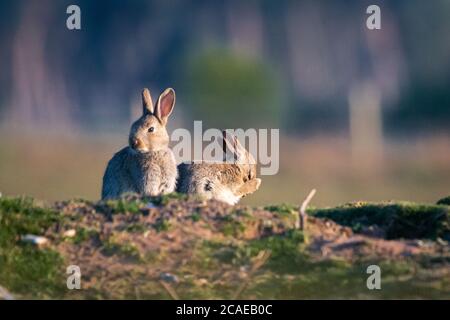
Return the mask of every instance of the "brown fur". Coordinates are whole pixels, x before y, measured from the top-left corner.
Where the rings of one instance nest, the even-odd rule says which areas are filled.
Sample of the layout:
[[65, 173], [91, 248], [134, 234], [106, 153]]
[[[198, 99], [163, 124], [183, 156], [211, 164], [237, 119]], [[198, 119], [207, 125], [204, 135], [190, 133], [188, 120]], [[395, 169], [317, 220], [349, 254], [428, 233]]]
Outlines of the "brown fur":
[[218, 163], [200, 162], [184, 163], [179, 165], [178, 168], [180, 177], [178, 183], [178, 192], [192, 194], [196, 194], [205, 199], [214, 199], [231, 204], [235, 204], [243, 197], [256, 191], [259, 187], [261, 183], [260, 179], [256, 178], [256, 163], [253, 157], [248, 151], [243, 148], [235, 137], [227, 138], [225, 132], [223, 138], [225, 147], [229, 149], [236, 158], [236, 163]]
[[175, 104], [175, 92], [171, 89], [166, 89], [160, 96], [155, 108], [147, 88], [142, 93], [143, 115], [132, 125], [129, 136], [129, 146], [117, 152], [109, 162], [103, 178], [102, 199], [119, 197], [126, 192], [135, 192], [140, 194], [153, 196], [173, 192], [176, 186], [177, 170], [175, 158], [169, 147], [169, 137], [165, 126]]

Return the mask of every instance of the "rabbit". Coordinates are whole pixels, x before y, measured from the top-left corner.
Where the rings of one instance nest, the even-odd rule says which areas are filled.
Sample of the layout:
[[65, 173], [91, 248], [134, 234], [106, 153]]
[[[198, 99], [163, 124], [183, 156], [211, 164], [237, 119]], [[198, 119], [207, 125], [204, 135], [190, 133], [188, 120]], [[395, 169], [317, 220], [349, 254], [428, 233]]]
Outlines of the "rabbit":
[[145, 88], [142, 93], [143, 115], [132, 124], [129, 136], [129, 145], [115, 154], [109, 162], [104, 174], [101, 199], [109, 199], [118, 198], [123, 194], [129, 192], [147, 196], [155, 196], [175, 191], [178, 172], [175, 157], [169, 146], [169, 136], [166, 129], [168, 118], [172, 112], [175, 104], [175, 91], [171, 88], [166, 89], [159, 97], [155, 107], [152, 100], [149, 90]]
[[227, 148], [231, 151], [236, 161], [233, 163], [213, 163], [204, 161], [187, 163], [182, 163], [178, 165], [179, 177], [177, 191], [181, 193], [194, 194], [205, 200], [213, 199], [224, 202], [231, 205], [237, 204], [241, 198], [254, 192], [261, 186], [261, 179], [256, 178], [256, 162], [252, 155], [242, 146], [234, 135], [227, 133], [223, 130], [223, 149], [225, 156]]

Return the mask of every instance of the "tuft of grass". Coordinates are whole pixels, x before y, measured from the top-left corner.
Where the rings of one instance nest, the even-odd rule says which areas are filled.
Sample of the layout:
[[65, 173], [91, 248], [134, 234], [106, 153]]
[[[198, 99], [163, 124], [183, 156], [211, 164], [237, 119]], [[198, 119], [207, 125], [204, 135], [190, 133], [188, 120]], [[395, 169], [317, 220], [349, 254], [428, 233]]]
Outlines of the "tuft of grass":
[[196, 222], [200, 221], [201, 217], [200, 213], [196, 212], [191, 215], [191, 219], [195, 222]]
[[298, 210], [298, 208], [293, 205], [287, 204], [283, 203], [285, 204], [275, 205], [270, 205], [263, 208], [266, 210], [275, 213], [281, 216], [289, 216], [297, 212]]
[[252, 216], [251, 209], [247, 208], [240, 208], [235, 210], [231, 213], [237, 216], [248, 218], [251, 218]]
[[226, 236], [231, 236], [236, 237], [243, 233], [245, 230], [245, 224], [237, 219], [232, 214], [230, 215], [224, 216], [223, 219], [224, 222], [221, 229], [222, 233]]
[[29, 198], [16, 198], [2, 197], [0, 200], [0, 226], [1, 230], [0, 235], [0, 245], [6, 245], [10, 242], [15, 239], [16, 235], [21, 235], [29, 233], [38, 235], [43, 233], [54, 223], [58, 222], [62, 219], [56, 211], [47, 208], [36, 206], [33, 199]]
[[171, 224], [169, 220], [168, 219], [160, 218], [154, 225], [155, 230], [158, 232], [165, 232], [170, 230], [171, 226]]
[[237, 253], [238, 247], [229, 243], [224, 242], [220, 241], [208, 240], [204, 240], [195, 248], [192, 262], [196, 269], [205, 271], [212, 270], [219, 268], [221, 264], [233, 264], [237, 257]]
[[316, 209], [309, 212], [316, 217], [328, 218], [340, 224], [351, 227], [356, 232], [360, 231], [362, 227], [376, 225], [380, 227], [385, 231], [387, 239], [395, 239], [399, 238], [414, 239], [426, 238], [431, 239], [442, 238], [450, 241], [450, 208], [445, 206], [437, 205], [418, 204], [407, 202], [393, 202], [379, 203], [355, 202], [334, 208], [322, 209]]
[[188, 199], [188, 195], [180, 193], [174, 192], [175, 193], [171, 193], [152, 198], [151, 202], [152, 201], [155, 205], [162, 206], [164, 206], [168, 204], [170, 200], [179, 200], [183, 201]]
[[129, 258], [137, 262], [143, 261], [141, 255], [136, 245], [130, 242], [121, 243], [113, 238], [115, 237], [110, 237], [103, 245], [103, 251], [107, 256], [113, 255], [117, 255], [121, 256], [125, 258]]
[[125, 229], [127, 232], [134, 233], [143, 233], [149, 229], [143, 224], [141, 223], [131, 223], [127, 225]]
[[120, 199], [116, 200], [108, 200], [104, 202], [105, 208], [100, 209], [99, 211], [104, 211], [109, 212], [112, 214], [135, 213], [133, 214], [140, 213], [141, 207], [142, 209], [145, 205], [144, 201], [138, 200], [131, 200]]
[[262, 250], [271, 250], [271, 256], [267, 263], [267, 267], [273, 271], [282, 273], [295, 271], [296, 270], [305, 263], [306, 256], [303, 245], [305, 241], [305, 236], [303, 232], [295, 229], [292, 229], [281, 235], [275, 235], [255, 240], [250, 241], [240, 250], [244, 250], [239, 255], [248, 256], [255, 256]]
[[69, 238], [69, 241], [71, 241], [75, 244], [79, 244], [90, 239], [94, 237], [98, 237], [99, 233], [98, 231], [94, 229], [82, 228], [78, 228], [77, 227], [75, 236], [73, 238]]

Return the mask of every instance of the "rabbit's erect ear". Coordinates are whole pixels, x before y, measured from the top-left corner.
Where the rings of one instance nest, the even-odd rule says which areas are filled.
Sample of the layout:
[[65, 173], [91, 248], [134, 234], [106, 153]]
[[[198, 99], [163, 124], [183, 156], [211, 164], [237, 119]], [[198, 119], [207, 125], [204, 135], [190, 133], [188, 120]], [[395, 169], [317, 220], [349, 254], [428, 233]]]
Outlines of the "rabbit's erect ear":
[[225, 161], [227, 157], [227, 153], [230, 151], [234, 158], [235, 153], [234, 140], [234, 135], [230, 133], [227, 133], [226, 130], [223, 130], [222, 133], [222, 147], [224, 155], [224, 159]]
[[239, 156], [237, 157], [242, 157], [246, 155], [247, 154], [247, 150], [243, 147], [236, 136], [233, 137], [233, 142], [236, 154]]
[[142, 92], [142, 98], [143, 112], [144, 116], [146, 114], [153, 114], [154, 110], [154, 106], [153, 103], [149, 89], [145, 88], [144, 88]]
[[168, 88], [162, 93], [158, 99], [158, 101], [156, 107], [155, 114], [160, 121], [164, 123], [166, 123], [168, 118], [172, 112], [174, 107], [176, 98], [175, 93], [175, 92], [172, 88]]
[[246, 150], [242, 146], [237, 138], [234, 134], [227, 132], [225, 130], [222, 132], [223, 138], [223, 151], [226, 156], [228, 151], [229, 152], [233, 155], [234, 160], [242, 161], [245, 160], [246, 154]]

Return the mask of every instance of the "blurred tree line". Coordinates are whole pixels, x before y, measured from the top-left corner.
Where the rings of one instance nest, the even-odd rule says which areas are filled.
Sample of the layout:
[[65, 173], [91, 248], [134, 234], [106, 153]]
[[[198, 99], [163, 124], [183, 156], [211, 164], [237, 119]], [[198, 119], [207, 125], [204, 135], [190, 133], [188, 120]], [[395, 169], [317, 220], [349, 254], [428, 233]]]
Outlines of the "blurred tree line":
[[[98, 131], [115, 130], [129, 124], [142, 87], [149, 86], [154, 96], [170, 85], [177, 90], [177, 109], [179, 126], [198, 119], [203, 119], [208, 127], [281, 127], [285, 133], [347, 132], [349, 124], [349, 92], [360, 83], [367, 81], [374, 84], [380, 92], [384, 127], [388, 133], [423, 133], [448, 131], [450, 124], [450, 44], [447, 37], [450, 26], [450, 2], [445, 0], [427, 2], [419, 0], [378, 1], [382, 11], [382, 30], [370, 31], [365, 28], [366, 10], [371, 1], [338, 1], [252, 0], [246, 1], [226, 0], [119, 1], [65, 0], [57, 1], [8, 0], [0, 2], [0, 113], [2, 125], [17, 128], [46, 128]], [[66, 7], [71, 4], [79, 4], [82, 14], [82, 31], [71, 31], [66, 28]]]

